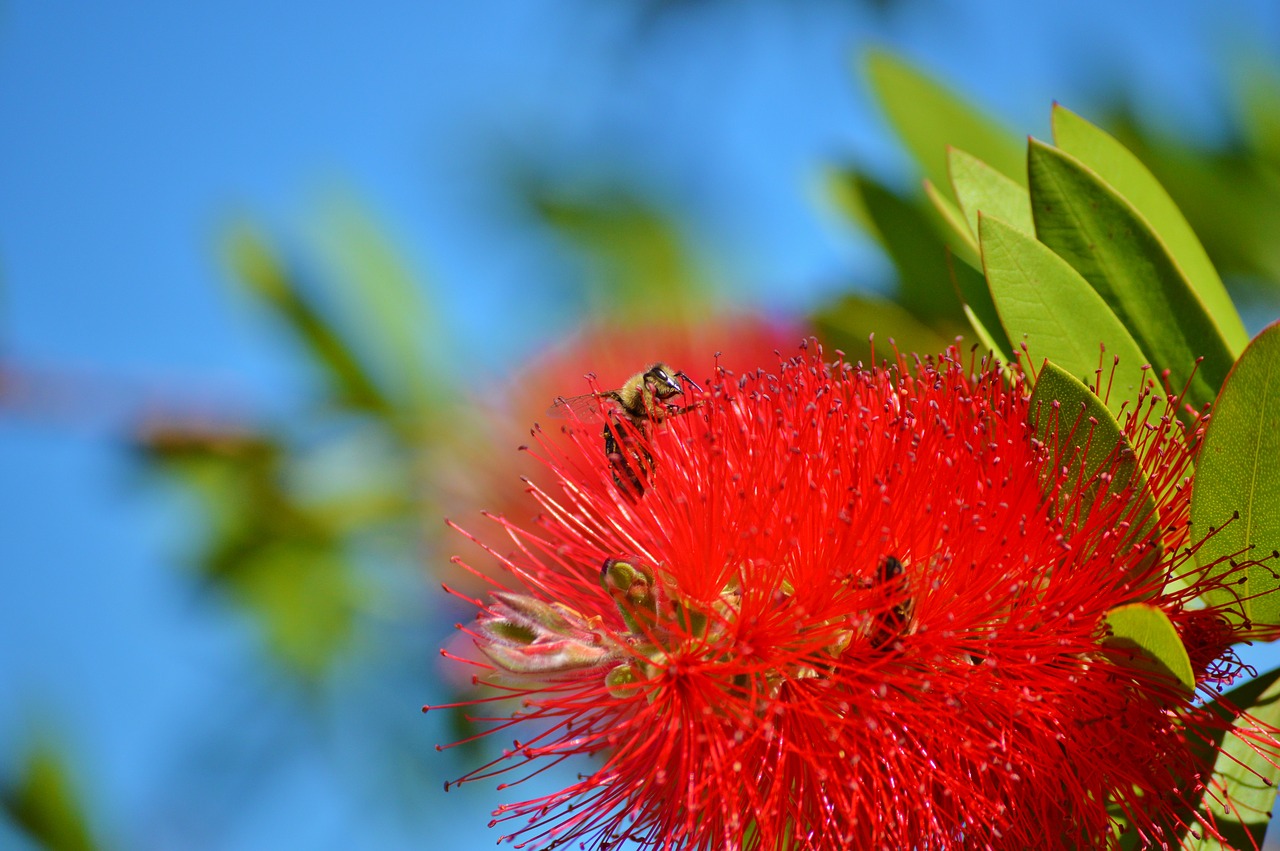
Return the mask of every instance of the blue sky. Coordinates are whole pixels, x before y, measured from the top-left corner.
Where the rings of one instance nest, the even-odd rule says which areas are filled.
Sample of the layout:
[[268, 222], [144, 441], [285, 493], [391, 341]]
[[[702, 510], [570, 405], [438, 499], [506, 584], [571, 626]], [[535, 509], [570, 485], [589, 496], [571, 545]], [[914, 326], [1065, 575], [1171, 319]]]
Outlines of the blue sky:
[[[851, 158], [893, 179], [906, 180], [904, 162], [852, 70], [855, 53], [873, 42], [897, 48], [1025, 133], [1044, 135], [1053, 99], [1088, 115], [1119, 93], [1137, 97], [1143, 115], [1166, 130], [1211, 139], [1222, 132], [1231, 67], [1244, 55], [1280, 56], [1280, 8], [1271, 2], [985, 3], [908, 0], [885, 14], [842, 2], [653, 4], [664, 14], [639, 14], [640, 3], [387, 3], [374, 10], [314, 4], [18, 3], [0, 8], [0, 359], [59, 376], [71, 397], [0, 415], [0, 571], [0, 767], [13, 762], [37, 718], [66, 737], [98, 828], [121, 848], [435, 847], [470, 848], [497, 838], [484, 827], [495, 798], [477, 787], [443, 796], [433, 784], [397, 816], [385, 790], [356, 782], [315, 754], [261, 769], [271, 777], [244, 795], [217, 782], [192, 786], [184, 766], [193, 732], [228, 727], [268, 738], [290, 728], [288, 701], [236, 707], [237, 684], [260, 677], [249, 627], [197, 603], [176, 565], [189, 537], [190, 506], [142, 480], [119, 441], [129, 415], [159, 399], [280, 412], [302, 397], [297, 361], [221, 264], [218, 241], [231, 222], [248, 215], [302, 250], [323, 242], [325, 206], [335, 197], [358, 197], [390, 235], [452, 328], [458, 368], [489, 376], [564, 330], [573, 311], [536, 301], [532, 314], [511, 309], [522, 293], [554, 293], [566, 262], [517, 212], [503, 168], [528, 164], [565, 178], [618, 174], [680, 211], [699, 248], [745, 301], [798, 310], [851, 281], [872, 287], [885, 268], [866, 242], [838, 225], [820, 203], [815, 183], [824, 163]], [[413, 711], [425, 700], [392, 671], [384, 696], [407, 707], [406, 729], [432, 742], [449, 736]], [[447, 625], [429, 624], [414, 638], [426, 654]], [[351, 746], [339, 731], [316, 734]]]

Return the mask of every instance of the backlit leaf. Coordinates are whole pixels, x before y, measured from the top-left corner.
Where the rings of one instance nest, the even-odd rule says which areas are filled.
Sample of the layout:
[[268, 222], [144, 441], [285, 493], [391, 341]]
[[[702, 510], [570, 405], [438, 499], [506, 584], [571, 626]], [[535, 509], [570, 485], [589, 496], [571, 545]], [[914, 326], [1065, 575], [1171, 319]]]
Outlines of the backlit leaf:
[[1034, 234], [1034, 226], [1029, 193], [1025, 186], [1007, 177], [961, 149], [952, 148], [947, 152], [952, 185], [958, 201], [973, 234], [978, 235], [978, 213], [982, 212], [1001, 219], [1024, 233]]
[[1176, 629], [1165, 613], [1157, 607], [1142, 603], [1134, 603], [1114, 608], [1108, 612], [1105, 619], [1111, 633], [1105, 643], [1107, 647], [1137, 653], [1132, 663], [1141, 669], [1155, 671], [1171, 678], [1179, 684], [1188, 697], [1195, 693], [1195, 678], [1189, 657]]
[[326, 276], [340, 310], [352, 319], [353, 338], [362, 341], [382, 383], [419, 416], [426, 416], [451, 396], [447, 382], [456, 353], [456, 343], [426, 302], [423, 286], [407, 260], [387, 238], [385, 231], [353, 197], [341, 196], [324, 206], [317, 226], [319, 247], [337, 274]]
[[576, 250], [583, 261], [588, 298], [595, 302], [592, 313], [624, 317], [630, 322], [643, 318], [652, 321], [697, 317], [703, 312], [714, 288], [693, 252], [675, 215], [626, 191], [605, 188], [580, 196], [557, 191], [531, 190], [529, 199], [536, 213]]
[[[1247, 584], [1239, 588], [1244, 615], [1256, 623], [1280, 624], [1280, 594], [1274, 593], [1280, 584], [1273, 570], [1280, 567], [1280, 559], [1271, 554], [1280, 549], [1280, 322], [1269, 326], [1250, 343], [1232, 370], [1214, 406], [1200, 452], [1191, 508], [1192, 525], [1199, 536], [1217, 530], [1196, 552], [1197, 563], [1205, 566], [1234, 555], [1238, 558], [1267, 559], [1267, 565], [1248, 567]], [[1224, 560], [1211, 571], [1220, 574], [1233, 568]], [[1230, 592], [1218, 591], [1210, 600], [1230, 599]]]
[[935, 213], [941, 238], [957, 257], [976, 269], [981, 271], [981, 264], [975, 231], [971, 231], [963, 212], [957, 204], [937, 189], [932, 182], [926, 179], [923, 183], [925, 194]]
[[258, 233], [247, 226], [239, 226], [230, 233], [226, 247], [232, 269], [246, 286], [276, 311], [326, 373], [338, 404], [388, 417], [395, 416], [396, 408], [348, 342], [313, 300], [312, 295]]
[[[982, 277], [965, 273], [956, 275], [955, 281], [962, 304], [964, 314], [980, 344], [1005, 363], [1010, 363], [1010, 352], [1015, 351], [1001, 325], [987, 285]], [[963, 213], [956, 203], [938, 191], [931, 181], [924, 180], [925, 194], [936, 214], [937, 225], [954, 256], [976, 271], [982, 272], [982, 263], [975, 231], [972, 231]]]

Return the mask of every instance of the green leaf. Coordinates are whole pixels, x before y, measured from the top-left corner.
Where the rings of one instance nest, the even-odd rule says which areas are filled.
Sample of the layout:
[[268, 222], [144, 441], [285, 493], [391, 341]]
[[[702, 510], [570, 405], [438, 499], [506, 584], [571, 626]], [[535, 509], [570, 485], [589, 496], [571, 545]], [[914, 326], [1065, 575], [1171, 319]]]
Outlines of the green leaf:
[[352, 348], [329, 320], [313, 302], [301, 284], [270, 247], [253, 229], [242, 225], [233, 229], [227, 241], [227, 250], [231, 266], [240, 279], [279, 314], [326, 372], [339, 404], [389, 417], [394, 417], [395, 407]]
[[884, 50], [871, 50], [866, 57], [866, 72], [872, 88], [895, 131], [922, 168], [924, 175], [939, 187], [950, 186], [945, 146], [950, 145], [969, 151], [1014, 180], [1024, 182], [1026, 176], [1024, 152], [1017, 137], [962, 101], [944, 87], [903, 60]]
[[954, 254], [975, 269], [981, 271], [981, 263], [976, 236], [970, 230], [964, 214], [954, 201], [942, 194], [932, 182], [926, 179], [922, 182], [925, 194], [934, 211], [939, 233], [944, 243]]
[[[1213, 529], [1217, 530], [1196, 552], [1197, 563], [1204, 567], [1246, 550], [1245, 558], [1270, 558], [1273, 565], [1279, 560], [1274, 554], [1280, 547], [1280, 322], [1269, 326], [1250, 343], [1232, 370], [1216, 402], [1200, 450], [1191, 508], [1192, 526], [1201, 537]], [[1280, 594], [1274, 593], [1280, 584], [1273, 570], [1266, 566], [1250, 566], [1241, 593], [1244, 617], [1258, 624], [1280, 624]], [[1223, 590], [1208, 596], [1211, 601], [1231, 600], [1231, 592]], [[1224, 560], [1210, 571], [1220, 575], [1233, 568]]]
[[383, 383], [421, 417], [453, 396], [448, 384], [456, 357], [456, 342], [427, 305], [420, 279], [386, 236], [386, 231], [351, 195], [334, 196], [322, 209], [316, 227], [319, 250], [338, 274], [327, 277], [342, 315], [352, 317], [352, 338], [362, 341]]
[[[1029, 171], [1037, 237], [1079, 271], [1109, 305], [1159, 371], [1168, 370], [1175, 390], [1189, 382], [1187, 401], [1197, 407], [1213, 401], [1234, 359], [1228, 346], [1183, 274], [1141, 215], [1109, 185], [1074, 157], [1036, 140], [1030, 140]], [[1205, 358], [1197, 369], [1196, 358]]]
[[62, 758], [50, 745], [41, 743], [27, 755], [21, 776], [15, 784], [0, 791], [0, 806], [10, 819], [40, 847], [52, 851], [92, 851], [97, 847], [90, 832], [83, 806], [76, 793]]
[[622, 190], [605, 187], [585, 194], [569, 194], [554, 188], [547, 190], [531, 189], [528, 201], [540, 217], [571, 245], [583, 262], [588, 297], [595, 301], [593, 313], [622, 317], [629, 321], [667, 321], [684, 317], [692, 322], [704, 314], [714, 288], [686, 239], [680, 223], [672, 213]]
[[330, 674], [343, 654], [351, 649], [360, 610], [367, 602], [368, 592], [342, 553], [328, 547], [287, 540], [269, 540], [243, 555], [243, 565], [230, 588], [241, 604], [256, 615], [271, 655], [287, 671], [306, 684], [317, 683]]
[[1173, 679], [1189, 698], [1195, 691], [1195, 678], [1189, 657], [1176, 629], [1165, 613], [1157, 607], [1142, 603], [1134, 603], [1114, 608], [1108, 612], [1105, 619], [1111, 633], [1105, 643], [1108, 648], [1138, 653], [1131, 661], [1138, 669], [1157, 672]]
[[978, 214], [982, 212], [1001, 219], [1024, 233], [1034, 234], [1034, 224], [1029, 193], [1025, 186], [1014, 181], [962, 150], [952, 147], [947, 153], [952, 186], [973, 235], [978, 235]]
[[1051, 449], [1053, 459], [1045, 464], [1043, 484], [1047, 494], [1060, 481], [1063, 487], [1058, 499], [1060, 511], [1077, 492], [1081, 494], [1075, 504], [1080, 516], [1063, 518], [1069, 529], [1090, 510], [1105, 482], [1099, 474], [1110, 473], [1108, 493], [1119, 494], [1132, 485], [1131, 498], [1139, 501], [1126, 514], [1133, 530], [1128, 536], [1128, 544], [1149, 547], [1157, 546], [1150, 536], [1158, 521], [1157, 508], [1135, 454], [1116, 420], [1100, 399], [1081, 381], [1053, 362], [1047, 361], [1042, 365], [1029, 403], [1030, 421], [1035, 434]]
[[[375, 523], [404, 519], [412, 509], [408, 502], [395, 503], [396, 493], [364, 491], [345, 479], [329, 501], [313, 506], [294, 491], [301, 477], [295, 457], [276, 437], [266, 434], [209, 431], [192, 433], [173, 428], [145, 432], [140, 447], [154, 464], [178, 478], [201, 498], [202, 513], [209, 526], [196, 558], [202, 588], [227, 595], [257, 620], [273, 660], [300, 682], [313, 685], [330, 673], [341, 656], [348, 651], [367, 592], [339, 534], [366, 531]], [[359, 505], [360, 498], [383, 500], [379, 505]], [[366, 467], [374, 466], [370, 457], [361, 456]], [[351, 524], [368, 523], [360, 530]]]
[[[1068, 263], [1027, 233], [992, 216], [982, 214], [979, 227], [986, 277], [1001, 322], [1011, 341], [1026, 340], [1030, 356], [1049, 359], [1074, 376], [1096, 382], [1100, 361], [1100, 344], [1120, 360], [1115, 379], [1107, 396], [1107, 405], [1118, 418], [1123, 405], [1136, 399], [1145, 375], [1141, 367], [1149, 362], [1106, 303]], [[1101, 366], [1106, 373], [1109, 364], [1105, 359]]]
[[[1233, 721], [1233, 733], [1214, 731], [1210, 742], [1199, 742], [1193, 736], [1192, 745], [1198, 744], [1205, 764], [1212, 760], [1212, 776], [1208, 787], [1219, 798], [1216, 802], [1206, 793], [1199, 808], [1203, 818], [1214, 823], [1226, 842], [1222, 842], [1208, 835], [1202, 825], [1195, 829], [1202, 836], [1183, 845], [1190, 851], [1211, 851], [1262, 847], [1280, 780], [1280, 748], [1267, 740], [1247, 734], [1259, 723], [1273, 727], [1280, 726], [1280, 670], [1274, 670], [1234, 689], [1205, 707], [1224, 721]], [[1238, 718], [1236, 710], [1247, 711], [1253, 718]], [[1229, 806], [1224, 806], [1224, 789]]]
[[[981, 276], [956, 273], [955, 280], [964, 314], [979, 342], [1004, 363], [1010, 363], [1009, 353], [1014, 350], [1001, 325], [985, 281]], [[924, 180], [925, 195], [933, 207], [937, 226], [954, 256], [962, 259], [969, 268], [982, 272], [982, 264], [975, 232], [971, 231], [962, 211], [956, 204], [940, 192], [929, 180]]]
[[858, 187], [859, 171], [852, 166], [840, 166], [825, 169], [821, 179], [821, 189], [823, 197], [844, 217], [860, 229], [878, 238], [875, 224], [863, 201], [861, 193]]
[[1075, 157], [1094, 172], [1139, 212], [1162, 242], [1216, 323], [1232, 354], [1237, 355], [1249, 341], [1239, 315], [1207, 253], [1188, 222], [1164, 188], [1146, 166], [1117, 140], [1086, 120], [1055, 103], [1052, 117], [1054, 138], [1059, 148]]
[[938, 238], [933, 211], [920, 204], [903, 199], [872, 178], [858, 173], [846, 173], [846, 190], [856, 192], [874, 227], [874, 232], [897, 269], [899, 278], [900, 303], [925, 322], [941, 319], [959, 320], [961, 313], [959, 299], [951, 283], [953, 277], [964, 273], [977, 274], [963, 265], [950, 263], [945, 247]]
[[[1108, 123], [1118, 128], [1116, 134], [1149, 167], [1174, 198], [1222, 274], [1230, 278], [1247, 279], [1274, 295], [1280, 284], [1280, 242], [1275, 239], [1276, 222], [1280, 220], [1280, 171], [1259, 153], [1239, 141], [1208, 151], [1175, 137], [1165, 137], [1139, 130], [1134, 117], [1122, 114]], [[1273, 105], [1270, 110], [1280, 113]]]
[[848, 295], [835, 304], [819, 311], [814, 317], [815, 326], [824, 345], [844, 351], [851, 361], [870, 362], [869, 336], [875, 335], [876, 360], [884, 359], [891, 351], [890, 339], [904, 352], [935, 353], [942, 351], [953, 342], [922, 323], [896, 303], [861, 295]]

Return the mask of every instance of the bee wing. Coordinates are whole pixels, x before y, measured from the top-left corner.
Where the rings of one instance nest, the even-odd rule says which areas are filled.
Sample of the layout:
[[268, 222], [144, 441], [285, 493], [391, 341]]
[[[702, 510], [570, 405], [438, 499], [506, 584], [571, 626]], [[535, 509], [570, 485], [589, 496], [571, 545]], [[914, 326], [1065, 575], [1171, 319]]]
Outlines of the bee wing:
[[557, 397], [554, 404], [548, 409], [547, 414], [552, 417], [576, 419], [589, 422], [604, 420], [609, 407], [608, 397], [601, 394], [590, 393], [569, 397]]

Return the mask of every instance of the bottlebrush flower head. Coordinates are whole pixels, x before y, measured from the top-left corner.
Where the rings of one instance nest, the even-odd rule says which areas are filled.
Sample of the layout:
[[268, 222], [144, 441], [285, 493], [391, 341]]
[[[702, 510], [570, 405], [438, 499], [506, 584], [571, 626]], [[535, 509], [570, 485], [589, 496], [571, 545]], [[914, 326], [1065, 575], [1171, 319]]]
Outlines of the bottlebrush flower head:
[[[553, 490], [557, 487], [555, 474], [528, 453], [516, 453], [514, 448], [529, 441], [528, 425], [536, 420], [548, 421], [548, 410], [558, 397], [587, 393], [584, 373], [590, 372], [602, 388], [619, 388], [639, 367], [664, 358], [675, 364], [700, 363], [710, 352], [719, 352], [719, 364], [738, 371], [777, 360], [776, 351], [791, 348], [807, 331], [800, 322], [745, 314], [722, 314], [693, 324], [670, 320], [642, 323], [599, 320], [585, 326], [561, 344], [540, 352], [499, 387], [484, 387], [469, 407], [482, 417], [464, 436], [466, 443], [450, 452], [438, 467], [435, 477], [454, 516], [463, 526], [475, 526], [484, 510], [500, 514], [520, 527], [532, 527], [540, 507], [517, 486], [521, 478]], [[447, 581], [459, 590], [480, 594], [485, 584], [464, 571], [453, 571]], [[600, 441], [588, 440], [584, 445], [591, 459], [600, 460]], [[576, 452], [575, 445], [566, 444], [565, 451]]]
[[[512, 742], [501, 756], [458, 781], [509, 777], [502, 789], [565, 759], [585, 773], [555, 793], [499, 807], [494, 816], [518, 847], [611, 847], [627, 838], [655, 848], [1096, 848], [1116, 844], [1108, 808], [1124, 813], [1145, 844], [1177, 846], [1186, 829], [1213, 831], [1192, 814], [1204, 789], [1202, 743], [1228, 722], [1200, 709], [1176, 681], [1108, 641], [1107, 612], [1136, 602], [1160, 608], [1183, 634], [1202, 689], [1235, 675], [1229, 647], [1242, 633], [1216, 610], [1187, 608], [1207, 580], [1191, 567], [1187, 537], [1188, 442], [1175, 418], [1145, 411], [1127, 427], [1146, 474], [1121, 487], [1122, 451], [1089, 475], [1074, 475], [1058, 432], [1083, 427], [1072, 412], [1053, 409], [1054, 436], [1036, 438], [1024, 379], [961, 360], [954, 350], [935, 360], [870, 369], [825, 363], [813, 348], [768, 373], [715, 373], [666, 417], [631, 423], [601, 407], [622, 448], [606, 459], [599, 422], [571, 424], [567, 452], [554, 434], [539, 438], [539, 453], [560, 482], [557, 490], [531, 487], [543, 513], [535, 530], [499, 520], [515, 549], [499, 556], [508, 573], [466, 629], [484, 656], [477, 664], [497, 695], [470, 705], [506, 707], [508, 716], [479, 719]], [[1146, 516], [1135, 487], [1154, 495], [1159, 517]], [[642, 488], [618, 475], [618, 456], [642, 477]]]

